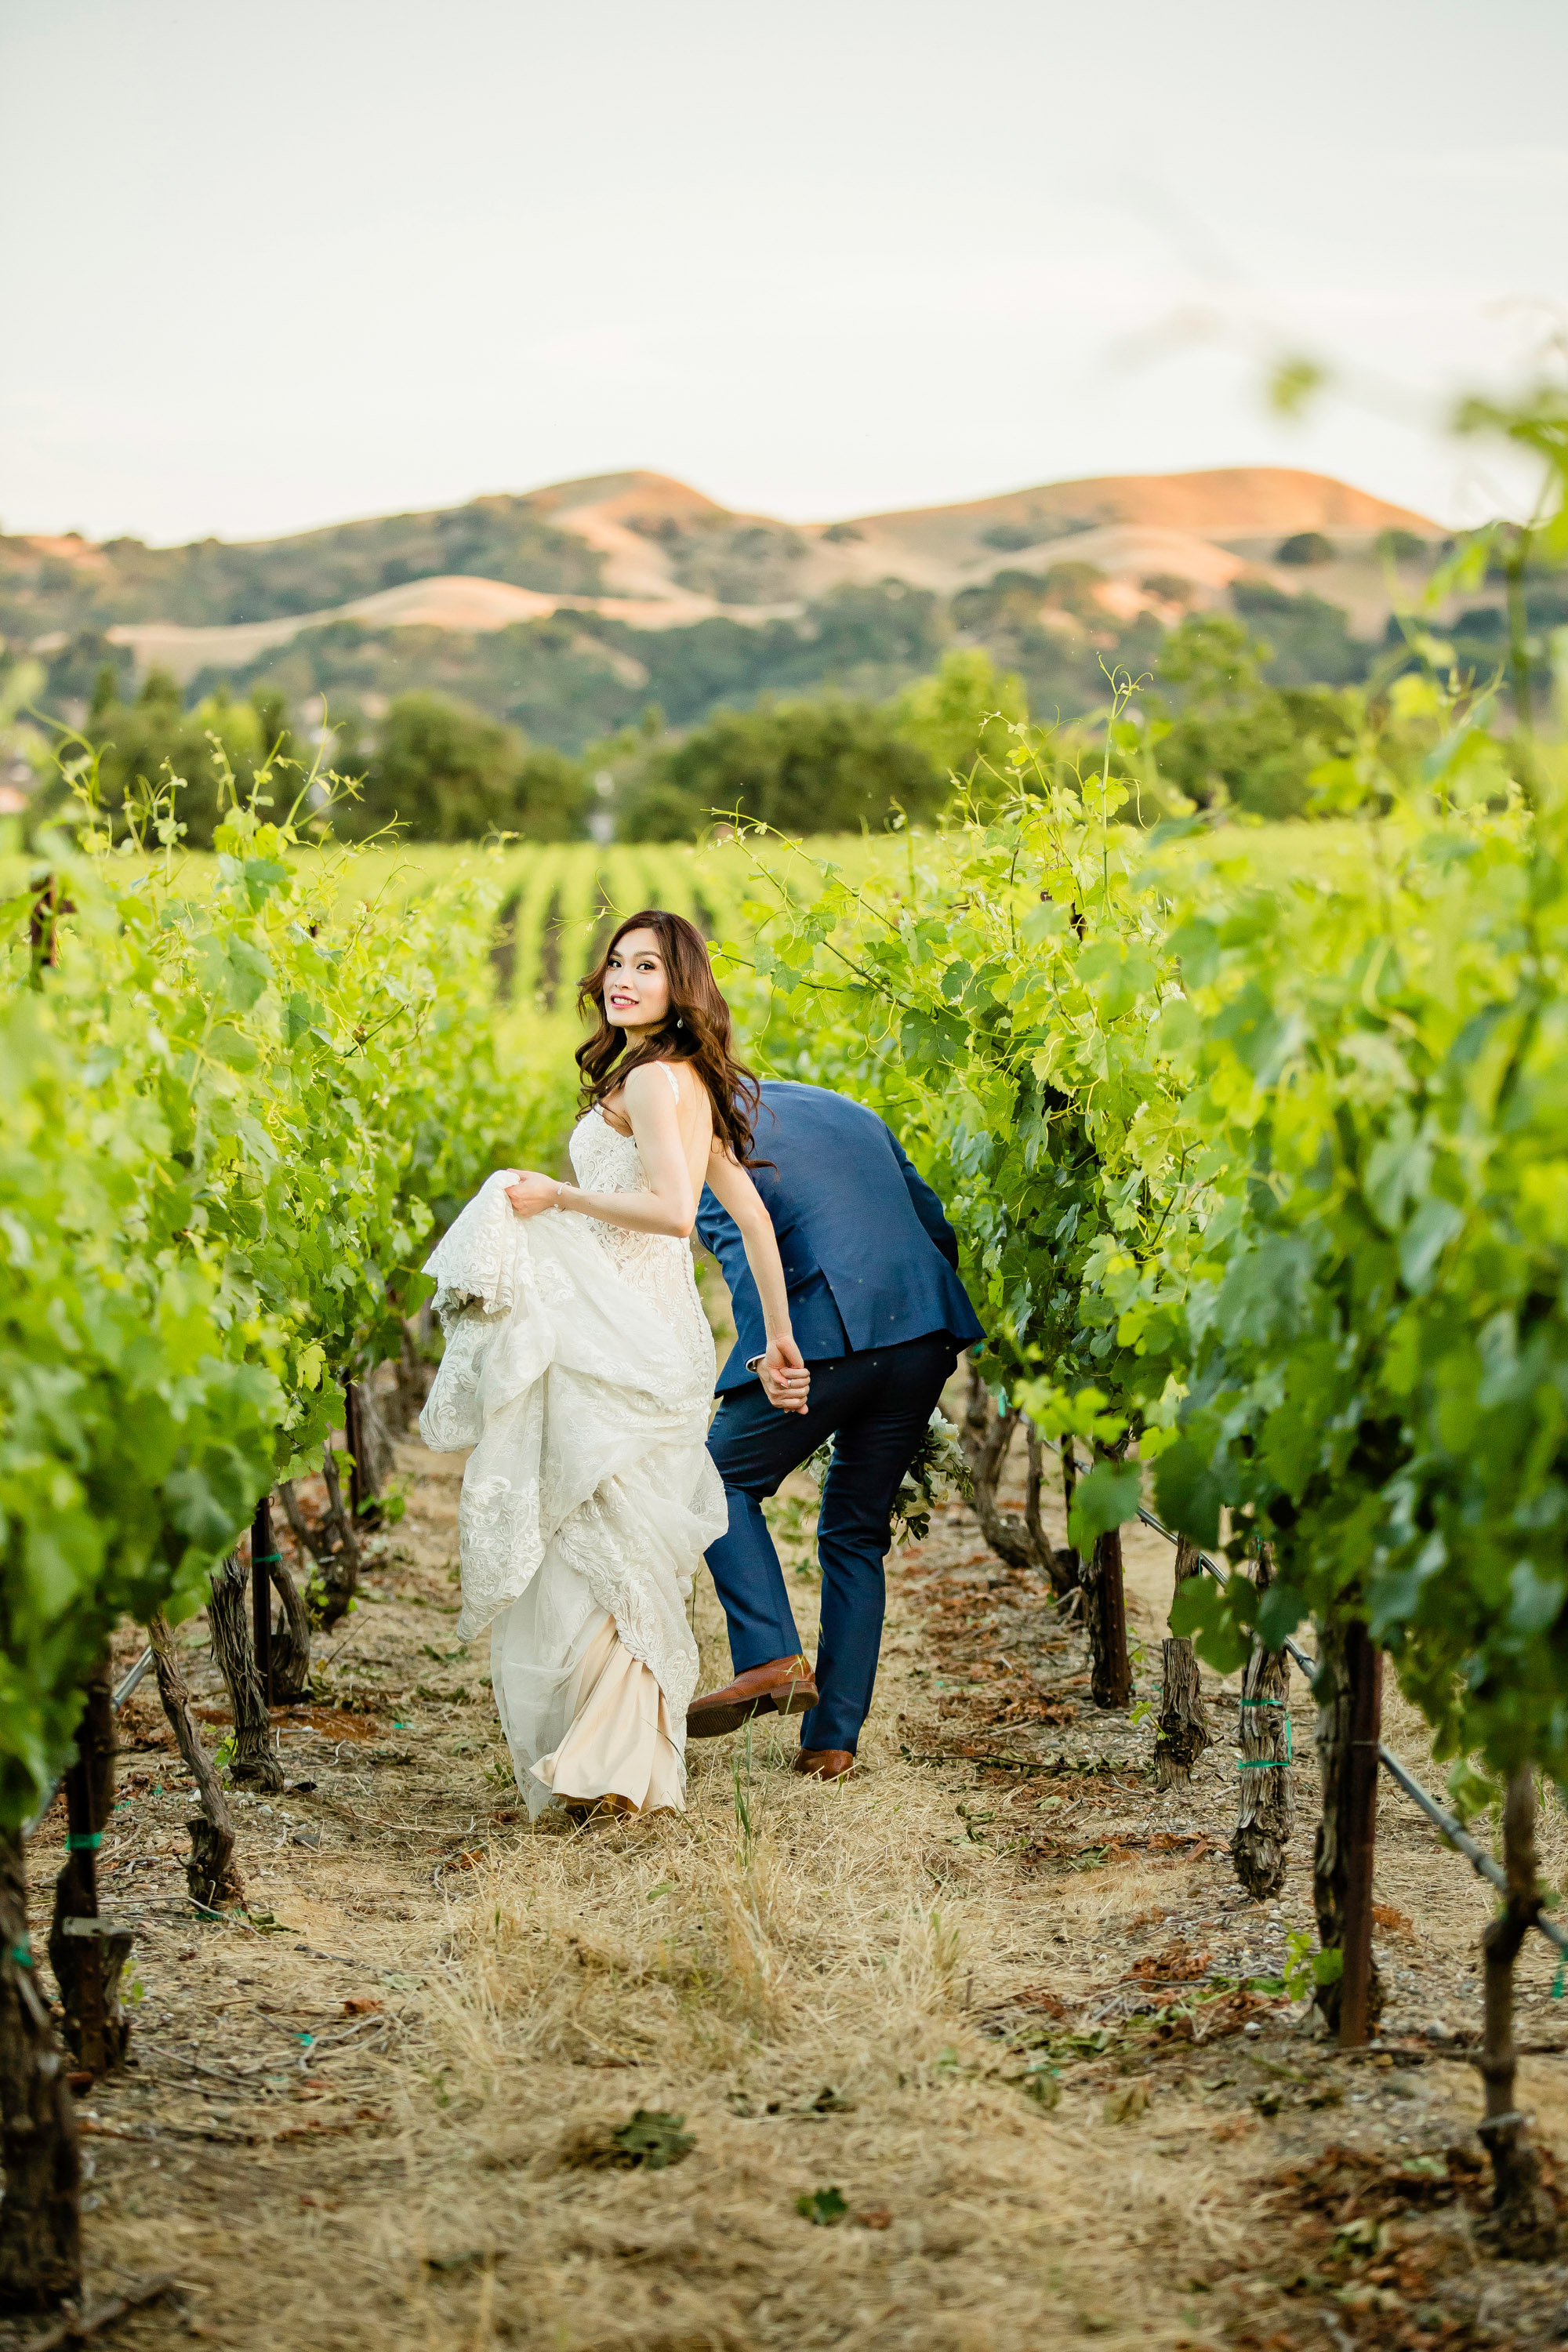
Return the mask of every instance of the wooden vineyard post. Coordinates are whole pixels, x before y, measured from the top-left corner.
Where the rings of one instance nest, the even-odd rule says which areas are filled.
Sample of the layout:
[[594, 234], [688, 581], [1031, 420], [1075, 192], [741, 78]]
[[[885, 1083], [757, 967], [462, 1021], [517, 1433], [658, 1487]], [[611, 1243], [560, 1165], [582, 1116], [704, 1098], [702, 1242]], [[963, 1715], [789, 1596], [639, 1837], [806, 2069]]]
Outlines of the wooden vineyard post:
[[[1154, 1755], [1156, 1787], [1163, 1790], [1190, 1780], [1192, 1770], [1213, 1738], [1202, 1694], [1199, 1664], [1190, 1638], [1167, 1635], [1162, 1645], [1163, 1677], [1162, 1698]], [[1187, 1578], [1202, 1573], [1197, 1548], [1185, 1536], [1178, 1538], [1174, 1565], [1174, 1585], [1177, 1595]]]
[[1373, 1892], [1381, 1730], [1383, 1656], [1371, 1642], [1364, 1622], [1354, 1618], [1345, 1628], [1344, 1655], [1349, 1703], [1349, 1739], [1344, 1810], [1346, 1859], [1343, 1919], [1343, 1962], [1339, 2023], [1340, 2046], [1345, 2048], [1363, 2046], [1376, 2018], [1373, 1997]]
[[367, 1381], [353, 1382], [353, 1446], [355, 1471], [353, 1507], [367, 1530], [378, 1528], [382, 1522], [381, 1495], [395, 1466], [395, 1444], [400, 1403], [395, 1384], [390, 1398], [379, 1377], [384, 1367], [378, 1366]]
[[[1256, 1636], [1244, 1674], [1240, 1705], [1239, 1818], [1230, 1845], [1237, 1879], [1249, 1895], [1260, 1900], [1280, 1892], [1286, 1877], [1285, 1854], [1295, 1816], [1290, 1776], [1291, 1736], [1289, 1708], [1289, 1660], [1284, 1650], [1269, 1651]], [[1272, 1561], [1266, 1545], [1260, 1551], [1256, 1581], [1260, 1598], [1272, 1581]]]
[[251, 1588], [253, 1636], [257, 1670], [264, 1701], [269, 1709], [273, 1702], [273, 1680], [271, 1649], [271, 1569], [281, 1559], [273, 1543], [269, 1496], [264, 1496], [257, 1505], [251, 1533]]
[[[1348, 1656], [1350, 1621], [1335, 1614], [1323, 1619], [1317, 1629], [1318, 1666], [1311, 1685], [1317, 1710], [1316, 1740], [1321, 1783], [1321, 1805], [1313, 1852], [1313, 1901], [1320, 1942], [1320, 1958], [1314, 1998], [1322, 2022], [1331, 2033], [1340, 2032], [1351, 1846], [1351, 1780], [1352, 1694]], [[1363, 2030], [1376, 2023], [1383, 2003], [1382, 1986], [1373, 1962], [1367, 1981]]]
[[118, 1998], [118, 1979], [133, 1941], [128, 1931], [108, 1928], [100, 1915], [97, 1857], [112, 1805], [114, 1733], [110, 1665], [107, 1655], [100, 1659], [88, 1685], [77, 1739], [78, 1754], [64, 1778], [68, 1820], [67, 1859], [57, 1878], [48, 1955], [61, 1994], [67, 2040], [80, 2066], [97, 2077], [121, 2063], [130, 2027]]
[[[84, 1757], [79, 1755], [64, 1775], [68, 1821], [67, 1858], [57, 1883], [56, 1911], [58, 1930], [63, 1938], [67, 1927], [100, 1920], [95, 1851], [101, 1841], [101, 1829], [95, 1823], [90, 1775]], [[74, 1938], [79, 1948], [65, 1952], [56, 1969], [65, 2003], [68, 2033], [79, 2063], [97, 2077], [108, 2069], [101, 1944], [97, 1936]], [[84, 1746], [97, 1726], [89, 1723], [108, 1696], [107, 1674], [91, 1683], [78, 1740]]]
[[1122, 1549], [1120, 1528], [1098, 1536], [1082, 1571], [1091, 1658], [1091, 1697], [1096, 1706], [1117, 1708], [1130, 1706], [1132, 1697], [1131, 1674], [1128, 1650]]

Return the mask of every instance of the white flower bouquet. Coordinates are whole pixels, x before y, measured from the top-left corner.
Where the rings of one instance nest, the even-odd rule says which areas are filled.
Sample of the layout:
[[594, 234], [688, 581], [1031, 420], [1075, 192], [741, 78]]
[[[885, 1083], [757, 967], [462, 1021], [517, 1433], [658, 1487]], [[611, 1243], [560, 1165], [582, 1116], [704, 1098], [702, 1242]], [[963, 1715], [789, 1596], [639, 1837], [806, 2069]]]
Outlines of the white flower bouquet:
[[[919, 1448], [902, 1479], [890, 1513], [895, 1542], [922, 1541], [928, 1534], [933, 1508], [953, 1498], [973, 1499], [973, 1479], [963, 1454], [957, 1429], [937, 1407], [932, 1412]], [[832, 1443], [825, 1443], [803, 1465], [821, 1489], [826, 1481], [833, 1453]]]

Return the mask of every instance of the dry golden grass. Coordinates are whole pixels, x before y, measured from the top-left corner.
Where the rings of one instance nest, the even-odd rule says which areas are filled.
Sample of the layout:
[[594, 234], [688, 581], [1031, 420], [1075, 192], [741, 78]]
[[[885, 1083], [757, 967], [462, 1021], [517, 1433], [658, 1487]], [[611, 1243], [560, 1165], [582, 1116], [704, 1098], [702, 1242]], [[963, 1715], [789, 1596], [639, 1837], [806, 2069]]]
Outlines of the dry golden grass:
[[[458, 2343], [468, 2324], [531, 2344], [1033, 2347], [1047, 2313], [1062, 2329], [1173, 2344], [1187, 2327], [1173, 2268], [1181, 2249], [1201, 2261], [1239, 2245], [1238, 2220], [1205, 2172], [1178, 2172], [1098, 2125], [1098, 2099], [1045, 2113], [1021, 2092], [1022, 2062], [977, 2031], [982, 2010], [1042, 1973], [1041, 1900], [1003, 1857], [954, 1839], [953, 1793], [946, 1780], [903, 1763], [886, 1727], [869, 1740], [864, 1776], [826, 1789], [794, 1778], [782, 1743], [764, 1735], [695, 1749], [689, 1814], [563, 1832], [545, 1824], [488, 1859], [448, 1915], [446, 1972], [426, 1999], [425, 2026], [442, 2104], [416, 2097], [406, 2109], [407, 2191], [399, 2214], [404, 2283], [431, 2344]], [[663, 2173], [584, 2170], [574, 2155], [641, 2106], [680, 2114], [696, 2147]], [[477, 2276], [456, 2333], [443, 2333], [416, 2275], [428, 2252], [494, 2266], [493, 2293]], [[850, 2209], [841, 2227], [817, 2227], [796, 2212], [795, 2199], [832, 2187]], [[1079, 1883], [1062, 1916], [1102, 1920], [1110, 1893]], [[1131, 1871], [1120, 1893], [1123, 1913], [1147, 1898], [1146, 1874]]]
[[[694, 1747], [688, 1813], [574, 1829], [520, 1819], [479, 1661], [448, 1651], [455, 1466], [408, 1449], [414, 1502], [330, 1678], [337, 1697], [374, 1707], [370, 1738], [338, 1738], [330, 1715], [290, 1734], [290, 1767], [316, 1786], [242, 1813], [251, 1902], [288, 1932], [194, 1927], [175, 1898], [176, 1789], [131, 1800], [106, 1891], [145, 1900], [136, 2072], [91, 2095], [93, 2286], [173, 2268], [182, 2292], [114, 2331], [127, 2352], [190, 2340], [310, 2352], [691, 2352], [784, 2345], [839, 2352], [1011, 2352], [1089, 2339], [1174, 2347], [1252, 2340], [1320, 2344], [1281, 2294], [1272, 2179], [1340, 2134], [1397, 2148], [1468, 2134], [1477, 2103], [1467, 2068], [1432, 2065], [1397, 2099], [1266, 2021], [1264, 2038], [1154, 2049], [1128, 2032], [1130, 1968], [1184, 1948], [1234, 1974], [1276, 1964], [1287, 1928], [1306, 1919], [1312, 1805], [1310, 1709], [1295, 1691], [1300, 1814], [1287, 1891], [1277, 1907], [1241, 1903], [1224, 1851], [1235, 1804], [1227, 1721], [1191, 1790], [1160, 1801], [1135, 1769], [1153, 1736], [1094, 1716], [1042, 1736], [1051, 1751], [1126, 1755], [1114, 1770], [1058, 1779], [916, 1759], [973, 1736], [1001, 1686], [978, 1677], [1048, 1612], [997, 1578], [966, 1513], [939, 1520], [921, 1553], [894, 1564], [882, 1676], [857, 1778], [827, 1788], [792, 1776], [784, 1737]], [[1476, 2021], [1467, 1982], [1483, 1908], [1464, 1869], [1385, 1798], [1377, 1895], [1409, 1921], [1381, 1937], [1403, 2018]], [[1109, 2020], [1109, 2047], [1064, 2063], [1060, 2104], [1048, 2111], [1025, 2091], [1029, 2034], [1057, 2007], [1086, 2032]], [[585, 2162], [638, 2107], [681, 2116], [692, 2147], [661, 2171]], [[1168, 1554], [1131, 1553], [1134, 1622], [1152, 1641]], [[704, 1580], [697, 1620], [707, 1682], [729, 1671], [719, 1609]], [[1523, 1963], [1528, 2032], [1550, 2018], [1545, 1947]], [[1568, 2116], [1547, 2061], [1525, 2077], [1553, 2124]], [[835, 2189], [847, 2209], [837, 2226], [816, 2226], [795, 2202]], [[803, 1634], [814, 1624], [814, 1585], [792, 1580]], [[1417, 1761], [1415, 1724], [1394, 1704], [1396, 1743]], [[1279, 2081], [1294, 2104], [1259, 2112], [1257, 2091]], [[127, 1733], [152, 1740], [156, 1711], [141, 1706]], [[124, 1784], [167, 1768], [126, 1756]], [[58, 1834], [39, 1839], [40, 1892]]]

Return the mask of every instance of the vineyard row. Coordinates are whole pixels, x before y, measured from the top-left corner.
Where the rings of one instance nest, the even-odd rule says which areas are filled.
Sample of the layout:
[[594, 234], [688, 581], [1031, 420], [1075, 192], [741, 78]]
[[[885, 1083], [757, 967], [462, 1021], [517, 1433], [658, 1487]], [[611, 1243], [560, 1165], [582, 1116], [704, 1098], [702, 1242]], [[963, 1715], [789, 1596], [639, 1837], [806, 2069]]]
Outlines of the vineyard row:
[[[1119, 1537], [1152, 1478], [1157, 1512], [1181, 1537], [1154, 1761], [1160, 1786], [1179, 1784], [1212, 1739], [1193, 1652], [1243, 1678], [1243, 1808], [1237, 1865], [1254, 1895], [1283, 1879], [1284, 1645], [1304, 1619], [1314, 1624], [1326, 1810], [1316, 1877], [1316, 1998], [1329, 2025], [1353, 2043], [1375, 2026], [1384, 1993], [1372, 1954], [1371, 1871], [1384, 1658], [1430, 1722], [1455, 1811], [1501, 1810], [1508, 1899], [1488, 1937], [1487, 2123], [1503, 2231], [1522, 2247], [1553, 2234], [1535, 2158], [1512, 2102], [1511, 1963], [1543, 1906], [1532, 1836], [1537, 1773], [1568, 1782], [1568, 782], [1542, 750], [1530, 803], [1503, 772], [1484, 719], [1428, 679], [1407, 679], [1343, 764], [1340, 823], [1215, 831], [1193, 819], [1142, 835], [1118, 820], [1129, 791], [1106, 776], [1067, 788], [1019, 743], [1011, 793], [879, 872], [820, 868], [817, 890], [782, 903], [761, 870], [731, 978], [767, 1067], [854, 1094], [886, 1114], [949, 1209], [986, 1334], [965, 1431], [982, 1528], [1001, 1557], [1079, 1591], [1099, 1705], [1131, 1701]], [[994, 1477], [1021, 1426], [1036, 1498], [1042, 1442], [1081, 1448], [1065, 1552], [1042, 1541], [1037, 1508], [1002, 1512]], [[1224, 1550], [1225, 1575], [1202, 1574], [1200, 1553]]]

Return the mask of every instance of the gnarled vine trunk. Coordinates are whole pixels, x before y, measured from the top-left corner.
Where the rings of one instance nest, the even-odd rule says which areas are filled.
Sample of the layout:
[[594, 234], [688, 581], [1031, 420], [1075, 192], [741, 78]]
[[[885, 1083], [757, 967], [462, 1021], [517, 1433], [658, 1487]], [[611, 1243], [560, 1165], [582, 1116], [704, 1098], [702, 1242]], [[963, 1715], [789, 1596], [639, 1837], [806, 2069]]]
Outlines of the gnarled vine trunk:
[[[1162, 1790], [1189, 1782], [1194, 1767], [1213, 1738], [1203, 1697], [1198, 1661], [1190, 1637], [1166, 1636], [1162, 1644], [1163, 1683], [1154, 1758], [1156, 1787]], [[1185, 1580], [1202, 1572], [1197, 1548], [1183, 1536], [1177, 1541], [1174, 1566], [1174, 1591], [1178, 1596]]]
[[[973, 1486], [973, 1507], [988, 1545], [1009, 1566], [1044, 1575], [1058, 1598], [1074, 1590], [1079, 1581], [1078, 1553], [1052, 1547], [1042, 1524], [1040, 1507], [1044, 1454], [1038, 1433], [1016, 1407], [999, 1413], [981, 1374], [971, 1365], [964, 1420], [958, 1434]], [[1002, 1510], [997, 1500], [997, 1490], [1012, 1441], [1023, 1420], [1028, 1457], [1024, 1514]], [[1070, 1507], [1070, 1475], [1067, 1498]]]
[[[1289, 1769], [1291, 1748], [1289, 1706], [1289, 1659], [1284, 1650], [1269, 1651], [1255, 1638], [1244, 1675], [1239, 1711], [1240, 1760], [1238, 1821], [1230, 1843], [1237, 1881], [1258, 1901], [1280, 1892], [1286, 1877], [1286, 1851], [1293, 1824], [1294, 1801]], [[1273, 1560], [1266, 1546], [1259, 1557], [1256, 1580], [1260, 1597], [1272, 1582]]]
[[186, 1867], [187, 1885], [193, 1899], [208, 1910], [244, 1897], [244, 1883], [235, 1859], [235, 1825], [219, 1777], [202, 1742], [167, 1619], [159, 1612], [149, 1620], [147, 1628], [162, 1703], [183, 1759], [195, 1782], [200, 1811], [186, 1822], [193, 1847]]
[[80, 2160], [75, 2117], [63, 2059], [39, 1986], [28, 1937], [25, 1845], [20, 1832], [0, 1833], [0, 2167], [5, 2189], [0, 2200], [0, 2311], [26, 2312], [50, 2308], [81, 2291]]
[[1486, 2110], [1479, 2129], [1494, 2168], [1494, 2203], [1487, 2231], [1500, 2253], [1513, 2260], [1545, 2261], [1556, 2255], [1559, 2235], [1556, 2209], [1543, 2183], [1540, 2159], [1516, 2101], [1517, 2053], [1513, 2042], [1515, 1962], [1521, 1947], [1541, 1908], [1535, 1843], [1536, 1793], [1533, 1774], [1528, 1768], [1514, 1774], [1508, 1784], [1503, 1812], [1504, 1862], [1507, 1885], [1504, 1908], [1484, 1929], [1484, 2031], [1481, 2066]]
[[396, 1423], [400, 1416], [401, 1400], [397, 1385], [384, 1385], [383, 1374], [394, 1368], [379, 1365], [367, 1381], [345, 1383], [345, 1438], [351, 1418], [353, 1432], [348, 1446], [355, 1463], [350, 1500], [358, 1521], [374, 1524], [376, 1503], [394, 1468]]
[[[1077, 1590], [1080, 1582], [1079, 1552], [1069, 1547], [1053, 1548], [1042, 1521], [1041, 1511], [1045, 1448], [1036, 1425], [1026, 1418], [1025, 1425], [1028, 1467], [1026, 1497], [1025, 1521], [1038, 1561], [1043, 1568], [1058, 1600]], [[1065, 1462], [1069, 1456], [1064, 1456], [1064, 1484], [1067, 1476]]]
[[[346, 1615], [354, 1598], [363, 1564], [355, 1509], [344, 1498], [336, 1454], [330, 1443], [324, 1450], [322, 1470], [328, 1506], [321, 1527], [310, 1526], [291, 1481], [280, 1481], [278, 1490], [302, 1561], [308, 1557], [314, 1565], [307, 1603], [316, 1622], [328, 1632]], [[345, 1383], [345, 1439], [352, 1455], [357, 1432], [353, 1384]], [[290, 1606], [288, 1591], [275, 1576], [288, 1612]], [[352, 1478], [357, 1482], [360, 1474], [356, 1460]]]
[[233, 1746], [229, 1765], [232, 1779], [272, 1792], [282, 1788], [283, 1776], [273, 1748], [269, 1713], [257, 1667], [249, 1610], [250, 1575], [248, 1565], [233, 1553], [211, 1576], [208, 1617], [214, 1652], [229, 1694], [233, 1717]]
[[363, 1562], [353, 1514], [345, 1505], [335, 1455], [330, 1444], [323, 1454], [323, 1475], [328, 1496], [327, 1527], [331, 1547], [316, 1554], [321, 1591], [321, 1623], [329, 1631], [347, 1614], [357, 1590]]
[[61, 1996], [66, 2040], [80, 2065], [97, 2077], [122, 2063], [131, 2026], [119, 1997], [119, 1979], [134, 1940], [128, 1929], [112, 1927], [100, 1917], [98, 1891], [97, 1854], [113, 1804], [115, 1738], [110, 1662], [101, 1657], [86, 1686], [84, 1706], [77, 1735], [77, 1757], [64, 1776], [68, 1824], [67, 1856], [57, 1878], [47, 1954]]
[[311, 1622], [306, 1601], [287, 1563], [279, 1556], [271, 1562], [269, 1570], [271, 1585], [281, 1603], [282, 1615], [272, 1623], [270, 1658], [273, 1705], [285, 1706], [295, 1704], [310, 1697]]
[[395, 1361], [395, 1412], [388, 1411], [388, 1422], [395, 1437], [405, 1435], [416, 1422], [429, 1391], [434, 1368], [423, 1351], [432, 1328], [428, 1304], [415, 1317], [403, 1318], [399, 1355]]
[[981, 1373], [971, 1364], [964, 1417], [959, 1436], [973, 1485], [973, 1510], [989, 1547], [1008, 1565], [1024, 1570], [1038, 1570], [1041, 1566], [1026, 1520], [1019, 1514], [1001, 1510], [996, 1500], [997, 1486], [1020, 1415], [1016, 1407], [999, 1412]]

